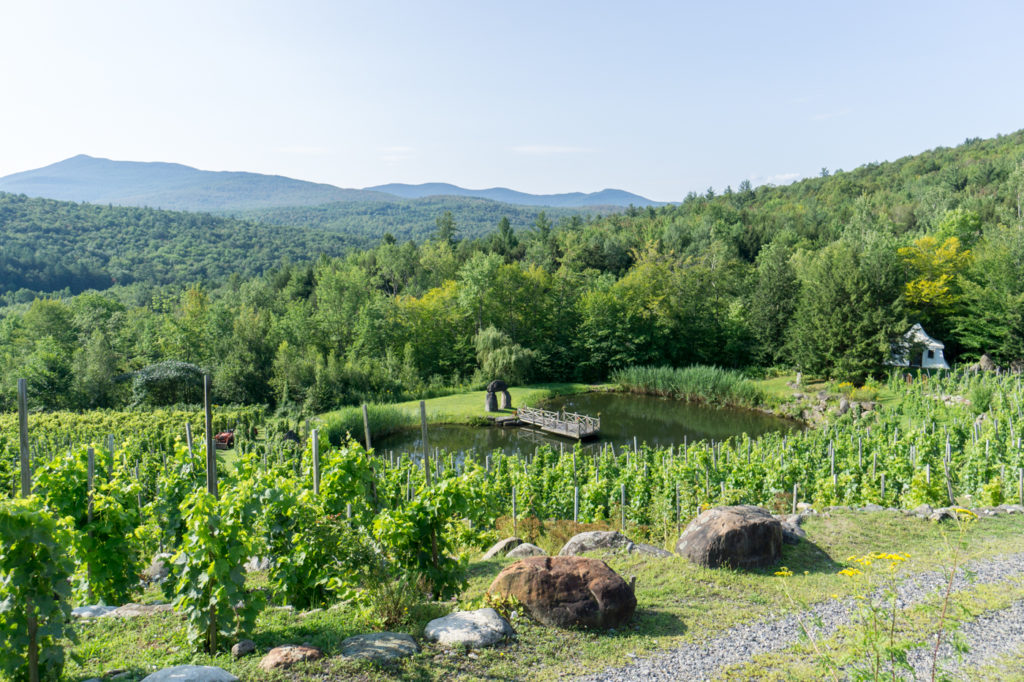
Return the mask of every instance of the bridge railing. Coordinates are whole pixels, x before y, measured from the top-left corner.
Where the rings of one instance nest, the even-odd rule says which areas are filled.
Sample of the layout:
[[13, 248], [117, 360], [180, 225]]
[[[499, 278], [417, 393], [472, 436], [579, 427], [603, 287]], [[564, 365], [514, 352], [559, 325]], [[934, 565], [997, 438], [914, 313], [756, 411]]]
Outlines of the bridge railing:
[[521, 421], [537, 426], [576, 434], [578, 436], [591, 434], [600, 430], [600, 418], [583, 414], [563, 411], [559, 412], [537, 408], [521, 407], [518, 411], [518, 416]]

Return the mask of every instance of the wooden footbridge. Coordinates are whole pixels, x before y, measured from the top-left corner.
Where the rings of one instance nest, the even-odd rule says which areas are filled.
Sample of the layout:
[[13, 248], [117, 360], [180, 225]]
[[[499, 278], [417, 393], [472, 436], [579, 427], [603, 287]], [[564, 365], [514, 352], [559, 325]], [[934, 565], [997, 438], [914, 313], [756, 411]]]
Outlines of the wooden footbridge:
[[534, 408], [522, 407], [517, 409], [517, 416], [520, 422], [536, 427], [543, 431], [557, 435], [580, 440], [596, 436], [600, 429], [600, 418], [581, 414], [562, 411], [558, 412]]

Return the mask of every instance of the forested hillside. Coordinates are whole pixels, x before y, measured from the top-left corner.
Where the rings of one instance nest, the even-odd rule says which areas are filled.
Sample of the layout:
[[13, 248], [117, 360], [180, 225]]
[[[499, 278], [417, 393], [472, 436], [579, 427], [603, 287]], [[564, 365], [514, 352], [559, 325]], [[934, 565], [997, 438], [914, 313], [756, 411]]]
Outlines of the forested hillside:
[[[130, 400], [128, 387], [110, 379], [162, 360], [183, 360], [213, 371], [219, 400], [295, 405], [311, 412], [365, 400], [393, 400], [500, 376], [514, 383], [534, 379], [601, 379], [622, 366], [701, 363], [758, 370], [774, 366], [855, 381], [881, 369], [893, 341], [915, 321], [946, 344], [948, 358], [973, 359], [985, 351], [1001, 364], [1024, 358], [1024, 233], [1020, 211], [1024, 193], [1024, 135], [1020, 132], [845, 172], [837, 171], [785, 187], [739, 187], [689, 197], [680, 205], [635, 210], [594, 220], [536, 218], [534, 225], [518, 234], [505, 219], [489, 237], [461, 239], [455, 218], [440, 220], [429, 241], [381, 244], [375, 248], [293, 265], [227, 287], [209, 283], [143, 303], [94, 294], [10, 308], [0, 324], [0, 386], [13, 387], [15, 377], [27, 374], [54, 408], [121, 404]], [[10, 408], [13, 396], [7, 387], [1, 399]]]
[[[539, 210], [545, 210], [547, 216], [552, 219], [565, 218], [581, 214], [578, 209], [544, 209], [500, 203], [485, 199], [442, 196], [434, 196], [420, 199], [371, 202], [352, 201], [320, 205], [261, 209], [237, 212], [238, 217], [271, 224], [307, 226], [348, 236], [354, 240], [361, 240], [367, 245], [375, 244], [380, 237], [389, 234], [398, 241], [428, 239], [436, 233], [438, 218], [449, 212], [457, 227], [459, 237], [475, 239], [493, 232], [502, 217], [508, 218], [513, 229], [520, 231], [532, 225]], [[621, 212], [623, 208], [611, 206], [597, 209], [606, 214]]]
[[19, 299], [38, 292], [101, 290], [117, 284], [141, 283], [185, 285], [197, 281], [213, 287], [233, 275], [248, 278], [281, 264], [283, 260], [308, 260], [317, 254], [342, 255], [354, 242], [346, 237], [313, 229], [299, 229], [202, 214], [72, 203], [0, 193], [0, 295], [9, 294], [0, 300], [16, 300], [9, 296], [25, 288]]

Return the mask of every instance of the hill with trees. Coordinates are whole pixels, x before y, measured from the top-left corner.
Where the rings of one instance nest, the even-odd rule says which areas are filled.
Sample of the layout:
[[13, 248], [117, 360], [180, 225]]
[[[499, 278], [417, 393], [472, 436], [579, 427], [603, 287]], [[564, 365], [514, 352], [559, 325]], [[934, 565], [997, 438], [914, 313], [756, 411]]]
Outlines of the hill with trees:
[[[741, 185], [688, 197], [678, 205], [632, 209], [597, 219], [539, 214], [529, 228], [517, 231], [505, 216], [492, 233], [475, 239], [461, 234], [453, 214], [443, 214], [429, 239], [402, 242], [385, 240], [374, 247], [287, 265], [243, 281], [216, 282], [128, 298], [115, 290], [0, 309], [0, 385], [11, 387], [26, 373], [56, 407], [115, 406], [131, 400], [126, 388], [108, 379], [165, 360], [187, 361], [214, 373], [220, 401], [298, 406], [314, 413], [345, 404], [417, 397], [483, 381], [482, 367], [524, 380], [599, 380], [626, 366], [710, 364], [761, 373], [773, 367], [857, 382], [883, 369], [897, 339], [916, 321], [945, 344], [948, 359], [972, 361], [985, 352], [1002, 365], [1024, 361], [1024, 131], [846, 171], [838, 170], [783, 187]], [[196, 266], [183, 254], [177, 267], [198, 267], [204, 280], [230, 259], [212, 257]], [[49, 235], [39, 230], [29, 244], [41, 249]], [[155, 263], [167, 263], [154, 239]], [[14, 397], [8, 390], [0, 404], [10, 409]], [[140, 278], [141, 263], [124, 271]]]
[[322, 254], [338, 257], [352, 248], [355, 242], [344, 236], [312, 229], [270, 225], [204, 214], [72, 203], [0, 193], [0, 292], [10, 302], [17, 291], [24, 290], [18, 298], [33, 297], [32, 292], [102, 290], [114, 285], [136, 283], [183, 286], [198, 281], [210, 286], [224, 282], [232, 275], [246, 279], [289, 261], [308, 260]]

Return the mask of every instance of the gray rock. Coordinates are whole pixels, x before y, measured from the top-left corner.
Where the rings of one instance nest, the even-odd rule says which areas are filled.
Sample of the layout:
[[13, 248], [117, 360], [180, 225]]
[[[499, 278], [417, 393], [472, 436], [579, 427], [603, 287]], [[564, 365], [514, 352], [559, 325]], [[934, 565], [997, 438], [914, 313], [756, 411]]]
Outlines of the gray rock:
[[268, 671], [288, 668], [297, 663], [320, 660], [323, 656], [323, 650], [308, 644], [300, 645], [286, 645], [273, 648], [260, 660], [259, 667], [263, 670]]
[[491, 646], [515, 634], [511, 625], [492, 608], [484, 608], [472, 611], [461, 611], [430, 621], [424, 629], [424, 638], [446, 646], [463, 645], [470, 648], [475, 648]]
[[771, 565], [781, 558], [782, 531], [780, 522], [765, 509], [749, 505], [715, 507], [705, 511], [688, 525], [676, 545], [676, 553], [704, 567], [713, 568], [724, 566], [735, 568], [753, 568]]
[[635, 553], [662, 558], [673, 557], [672, 553], [663, 549], [649, 544], [641, 543], [633, 544], [629, 549], [630, 553]]
[[116, 606], [97, 605], [90, 605], [73, 608], [71, 612], [73, 617], [86, 619], [103, 617], [118, 609]]
[[348, 658], [354, 658], [379, 662], [387, 662], [413, 655], [421, 649], [410, 635], [403, 633], [381, 632], [349, 637], [341, 643], [341, 654]]
[[921, 504], [912, 511], [913, 514], [922, 518], [928, 518], [932, 514], [934, 510], [930, 505], [926, 504]]
[[170, 575], [169, 566], [170, 561], [173, 555], [169, 553], [158, 553], [152, 559], [149, 566], [141, 573], [142, 579], [149, 583], [162, 583]]
[[801, 540], [806, 539], [807, 535], [805, 531], [797, 524], [786, 520], [781, 523], [782, 539], [784, 543], [792, 545], [797, 545]]
[[256, 649], [255, 643], [251, 640], [247, 639], [243, 639], [236, 643], [231, 649], [231, 653], [234, 658], [240, 658], [254, 653]]
[[524, 543], [520, 537], [510, 537], [499, 541], [492, 546], [482, 557], [483, 560], [494, 558], [494, 557], [507, 555], [511, 550]]
[[941, 522], [947, 520], [956, 520], [957, 517], [955, 512], [950, 508], [940, 508], [933, 511], [934, 512], [928, 516], [929, 520], [935, 522]]
[[840, 399], [838, 409], [838, 415], [844, 415], [849, 411], [850, 407], [850, 402], [845, 396]]
[[559, 556], [571, 556], [598, 549], [627, 549], [633, 544], [631, 540], [617, 531], [590, 531], [577, 534], [567, 542], [559, 552]]
[[547, 554], [542, 548], [530, 543], [522, 543], [507, 553], [505, 556], [515, 558], [522, 558], [532, 556], [546, 556]]
[[250, 557], [248, 561], [243, 565], [246, 572], [266, 571], [272, 567], [273, 563], [270, 557]]
[[802, 513], [812, 513], [814, 512], [812, 504], [805, 502], [799, 502], [796, 506], [797, 510]]
[[141, 682], [239, 682], [239, 678], [221, 668], [212, 666], [180, 665], [157, 671], [144, 678]]
[[874, 503], [870, 503], [862, 507], [862, 511], [870, 512], [874, 512], [883, 511], [884, 507]]
[[104, 616], [107, 617], [132, 618], [142, 616], [150, 616], [169, 612], [173, 611], [173, 604], [144, 604], [130, 603], [117, 608]]

